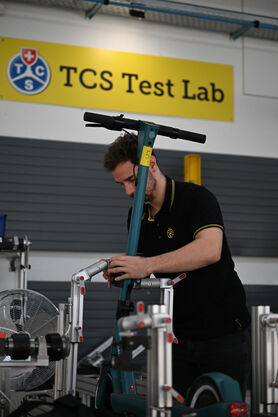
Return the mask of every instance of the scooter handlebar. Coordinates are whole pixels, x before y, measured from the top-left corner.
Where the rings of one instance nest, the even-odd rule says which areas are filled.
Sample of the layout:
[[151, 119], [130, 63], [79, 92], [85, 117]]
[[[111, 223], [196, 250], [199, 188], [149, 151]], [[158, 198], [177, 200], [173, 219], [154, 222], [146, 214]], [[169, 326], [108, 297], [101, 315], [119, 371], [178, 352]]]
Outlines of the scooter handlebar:
[[[139, 131], [140, 129], [140, 120], [136, 120], [124, 118], [123, 115], [117, 116], [108, 116], [96, 113], [85, 112], [83, 117], [85, 122], [90, 122], [90, 124], [86, 124], [86, 127], [103, 127], [107, 129], [112, 130], [120, 131], [123, 129], [127, 129]], [[157, 125], [151, 122], [141, 121], [159, 127], [158, 135], [169, 137], [173, 139], [181, 139], [195, 142], [200, 143], [205, 143], [206, 139], [206, 135], [179, 129], [168, 126], [161, 125]]]

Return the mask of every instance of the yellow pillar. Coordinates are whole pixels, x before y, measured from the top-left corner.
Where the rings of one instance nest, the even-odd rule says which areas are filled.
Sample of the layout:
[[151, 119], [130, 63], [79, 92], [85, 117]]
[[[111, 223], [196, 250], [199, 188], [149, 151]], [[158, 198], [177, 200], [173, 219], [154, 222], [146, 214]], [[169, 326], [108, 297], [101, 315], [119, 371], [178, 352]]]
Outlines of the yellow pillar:
[[201, 185], [201, 159], [200, 155], [196, 154], [189, 154], [184, 157], [184, 181], [187, 182], [191, 182], [195, 184]]

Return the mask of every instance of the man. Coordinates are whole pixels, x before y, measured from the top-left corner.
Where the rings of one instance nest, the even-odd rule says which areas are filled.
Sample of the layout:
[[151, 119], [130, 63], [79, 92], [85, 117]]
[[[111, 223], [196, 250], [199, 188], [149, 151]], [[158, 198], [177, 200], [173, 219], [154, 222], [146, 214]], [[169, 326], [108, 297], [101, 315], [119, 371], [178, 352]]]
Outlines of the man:
[[[134, 279], [142, 279], [154, 273], [155, 277], [174, 277], [186, 271], [186, 278], [174, 287], [174, 307], [173, 316], [174, 332], [179, 344], [173, 345], [173, 386], [180, 394], [185, 395], [187, 389], [196, 377], [206, 372], [222, 372], [238, 380], [244, 398], [250, 367], [250, 338], [249, 331], [250, 317], [247, 310], [244, 289], [234, 269], [234, 265], [226, 239], [221, 211], [214, 195], [203, 187], [189, 183], [180, 183], [170, 179], [161, 172], [153, 153], [151, 158], [145, 196], [145, 202], [138, 250], [139, 256], [131, 256], [121, 255], [112, 257], [106, 279], [112, 274], [120, 274], [115, 280]], [[138, 172], [137, 149], [137, 136], [129, 134], [125, 134], [112, 143], [105, 154], [104, 167], [111, 172], [116, 182], [122, 186], [128, 196], [134, 197]]]

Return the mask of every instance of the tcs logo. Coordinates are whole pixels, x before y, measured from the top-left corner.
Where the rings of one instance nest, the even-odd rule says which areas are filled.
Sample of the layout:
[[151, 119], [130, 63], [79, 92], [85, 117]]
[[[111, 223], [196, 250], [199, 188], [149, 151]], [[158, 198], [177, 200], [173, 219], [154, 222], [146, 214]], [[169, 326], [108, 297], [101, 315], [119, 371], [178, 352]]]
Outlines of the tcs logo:
[[46, 61], [38, 54], [38, 50], [33, 48], [21, 48], [20, 52], [12, 57], [8, 64], [7, 73], [10, 84], [18, 91], [24, 94], [33, 95], [37, 94], [45, 90], [49, 83], [50, 79], [50, 69]]

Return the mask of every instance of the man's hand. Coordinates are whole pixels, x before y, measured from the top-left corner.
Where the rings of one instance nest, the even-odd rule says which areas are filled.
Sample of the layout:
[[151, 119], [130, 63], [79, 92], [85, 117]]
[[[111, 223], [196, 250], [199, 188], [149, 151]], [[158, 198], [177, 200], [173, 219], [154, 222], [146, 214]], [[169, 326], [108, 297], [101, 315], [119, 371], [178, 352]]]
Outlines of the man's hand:
[[137, 279], [144, 278], [150, 275], [148, 258], [136, 256], [119, 255], [111, 258], [110, 261], [110, 265], [108, 270], [108, 274], [116, 274], [121, 273], [121, 276], [115, 278], [115, 281], [120, 281], [126, 279]]
[[111, 258], [108, 273], [123, 274], [114, 280], [119, 281], [126, 279], [139, 279], [147, 277], [152, 273], [176, 273], [185, 271], [187, 272], [202, 268], [217, 262], [220, 260], [221, 256], [223, 236], [223, 232], [221, 228], [217, 227], [210, 227], [199, 231], [193, 241], [180, 248], [173, 251], [150, 257], [132, 256], [120, 255]]

